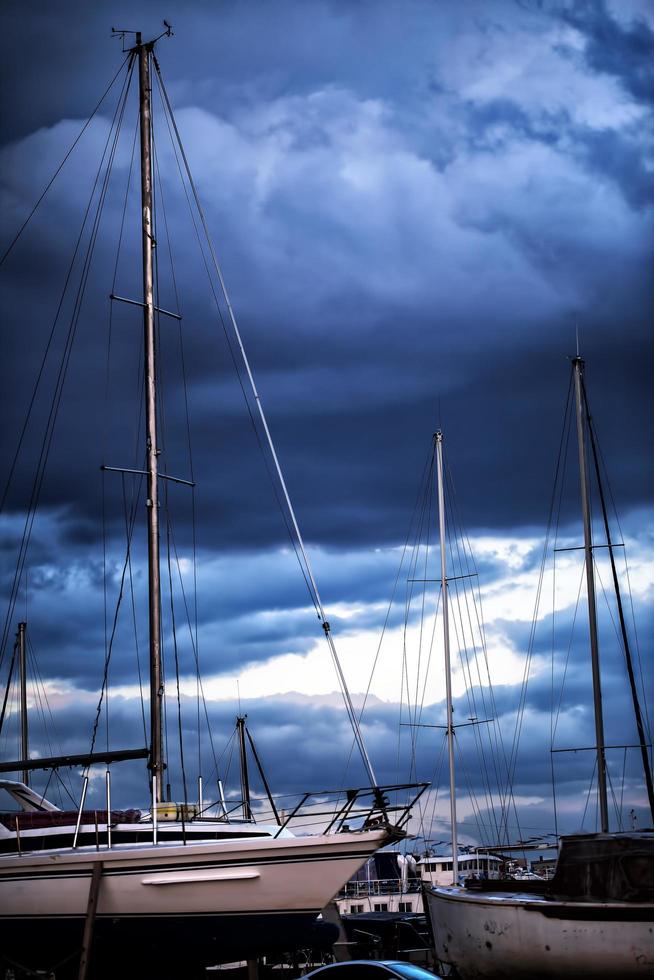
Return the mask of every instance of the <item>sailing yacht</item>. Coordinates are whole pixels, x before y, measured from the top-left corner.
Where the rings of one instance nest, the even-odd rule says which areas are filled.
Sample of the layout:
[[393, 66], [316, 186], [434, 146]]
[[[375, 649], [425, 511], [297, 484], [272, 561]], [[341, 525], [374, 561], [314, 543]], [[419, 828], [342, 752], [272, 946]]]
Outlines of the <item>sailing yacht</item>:
[[[584, 362], [578, 354], [572, 361], [576, 416], [594, 701], [600, 832], [563, 837], [560, 842], [556, 871], [550, 880], [497, 881], [469, 880], [459, 886], [456, 870], [450, 885], [424, 887], [424, 901], [431, 920], [437, 958], [454, 969], [461, 980], [549, 980], [587, 976], [600, 979], [654, 976], [654, 831], [609, 832], [605, 748], [599, 663], [587, 451], [587, 437], [589, 433], [597, 476], [599, 471], [584, 382]], [[632, 683], [633, 702], [651, 813], [654, 820], [654, 800], [645, 733], [635, 687]], [[613, 550], [604, 503], [600, 493], [609, 554], [616, 584]], [[629, 675], [633, 679], [623, 615], [618, 602]], [[456, 840], [456, 812], [452, 803], [452, 835]], [[449, 769], [452, 802], [455, 794], [453, 768]]]
[[[0, 787], [12, 804], [0, 813], [0, 963], [16, 972], [45, 971], [62, 976], [79, 962], [79, 977], [113, 970], [113, 975], [125, 975], [125, 964], [163, 976], [182, 962], [200, 967], [296, 946], [304, 926], [311, 925], [332, 896], [378, 848], [403, 837], [411, 802], [393, 806], [388, 801], [393, 787], [378, 786], [368, 757], [272, 442], [270, 448], [324, 634], [339, 675], [347, 711], [371, 786], [343, 792], [334, 808], [326, 791], [318, 794], [320, 809], [311, 811], [324, 830], [309, 836], [295, 836], [289, 825], [301, 807], [269, 825], [234, 819], [225, 810], [210, 818], [203, 804], [176, 803], [166, 799], [163, 706], [159, 516], [160, 482], [171, 477], [158, 472], [159, 448], [155, 323], [159, 313], [153, 258], [154, 245], [152, 90], [155, 40], [145, 43], [137, 32], [127, 53], [127, 70], [138, 73], [141, 186], [142, 298], [125, 301], [142, 308], [144, 333], [144, 396], [147, 498], [150, 697], [150, 738], [147, 747], [30, 760], [24, 741], [22, 759], [1, 763], [0, 774], [23, 772], [22, 781], [1, 778]], [[91, 766], [147, 758], [152, 796], [146, 807], [115, 811], [111, 803], [111, 783], [107, 769], [105, 808], [98, 810], [86, 806]], [[29, 774], [36, 769], [55, 771], [66, 766], [84, 770], [79, 807], [61, 810], [29, 786]], [[229, 300], [224, 292], [236, 340], [252, 385], [253, 379]], [[253, 389], [264, 432], [270, 437], [257, 389]], [[403, 786], [404, 799], [422, 787]], [[25, 640], [23, 623], [18, 629], [18, 647]], [[218, 264], [215, 273], [225, 288]], [[181, 159], [188, 164], [180, 142]]]

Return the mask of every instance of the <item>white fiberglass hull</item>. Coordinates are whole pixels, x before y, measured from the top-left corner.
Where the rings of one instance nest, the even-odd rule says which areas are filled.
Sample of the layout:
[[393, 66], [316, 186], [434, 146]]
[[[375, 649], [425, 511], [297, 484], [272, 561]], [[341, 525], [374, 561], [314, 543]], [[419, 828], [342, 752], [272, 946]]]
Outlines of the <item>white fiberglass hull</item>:
[[0, 944], [5, 951], [9, 944], [25, 945], [17, 936], [30, 936], [30, 946], [47, 944], [42, 958], [47, 962], [47, 945], [53, 946], [53, 936], [69, 936], [78, 949], [87, 909], [94, 864], [103, 863], [97, 905], [96, 932], [110, 932], [118, 940], [125, 931], [147, 942], [147, 930], [155, 926], [160, 936], [183, 925], [185, 934], [191, 937], [196, 926], [201, 939], [197, 948], [212, 947], [217, 962], [223, 949], [239, 948], [239, 935], [249, 936], [250, 949], [254, 949], [260, 929], [270, 934], [275, 921], [289, 929], [295, 920], [310, 923], [349, 877], [390, 837], [385, 829], [324, 836], [247, 840], [242, 839], [188, 844], [131, 845], [29, 853], [0, 857]]
[[539, 895], [516, 892], [471, 892], [460, 886], [425, 888], [425, 901], [432, 925], [437, 959], [454, 966], [463, 980], [545, 980], [577, 977], [610, 978], [650, 977], [654, 975], [654, 904], [636, 903], [551, 900]]

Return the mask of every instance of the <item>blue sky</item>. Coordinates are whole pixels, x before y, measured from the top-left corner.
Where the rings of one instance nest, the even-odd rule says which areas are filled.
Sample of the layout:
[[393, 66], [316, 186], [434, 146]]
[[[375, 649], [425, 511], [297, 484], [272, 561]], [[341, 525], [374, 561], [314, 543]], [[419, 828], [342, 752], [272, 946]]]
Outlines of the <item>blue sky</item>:
[[[156, 50], [178, 122], [351, 688], [362, 696], [378, 644], [433, 429], [442, 423], [461, 513], [477, 560], [489, 655], [496, 677], [501, 728], [512, 731], [538, 580], [538, 571], [576, 331], [588, 366], [588, 389], [628, 552], [644, 676], [651, 675], [652, 407], [652, 119], [654, 23], [646, 2], [382, 3], [187, 3]], [[198, 643], [217, 744], [225, 740], [238, 690], [279, 793], [341, 779], [350, 743], [335, 678], [274, 498], [214, 310], [163, 123], [155, 136], [180, 304], [188, 391], [185, 400], [177, 326], [161, 331], [166, 468], [188, 479], [192, 465], [184, 438], [189, 401], [197, 520]], [[139, 320], [124, 307], [115, 312], [109, 349], [107, 312], [135, 118], [128, 109], [44, 481], [20, 598], [65, 748], [85, 750], [101, 676], [106, 630], [118, 594], [125, 544], [120, 481], [105, 482], [106, 555], [103, 560], [99, 464], [130, 465], [139, 437]], [[121, 62], [120, 42], [108, 37], [112, 25], [159, 33], [159, 5], [115, 3], [109, 13], [80, 4], [6, 3], [2, 13], [5, 48], [0, 164], [3, 242], [13, 236]], [[0, 272], [5, 315], [3, 377], [3, 484], [9, 469], [111, 114], [107, 106], [88, 131]], [[525, 805], [524, 826], [552, 827], [549, 781], [551, 608], [543, 602], [515, 789]], [[403, 610], [393, 609], [363, 722], [381, 778], [406, 778], [397, 762]], [[3, 581], [8, 592], [66, 321], [61, 318], [3, 513]], [[117, 734], [141, 739], [131, 615], [122, 611], [110, 674]], [[585, 746], [591, 729], [583, 626], [575, 624], [559, 736]], [[562, 764], [559, 804], [569, 828], [579, 827], [591, 773], [581, 753]], [[169, 496], [182, 579], [193, 594], [191, 508], [188, 491], [174, 488]], [[580, 568], [559, 566], [555, 651], [564, 663], [577, 596]], [[623, 668], [609, 641], [605, 657], [608, 682], [607, 728], [621, 738], [628, 710]], [[139, 294], [138, 236], [124, 236], [116, 292]], [[562, 498], [562, 534], [573, 544], [580, 537], [574, 484]], [[443, 681], [436, 650], [425, 694], [433, 718], [442, 714]], [[166, 248], [160, 248], [161, 306], [177, 308]], [[626, 795], [644, 822], [644, 791], [632, 766]], [[133, 566], [136, 603], [143, 590], [142, 538], [137, 530]], [[430, 779], [438, 748], [421, 741], [419, 775]], [[479, 766], [461, 734], [463, 765], [474, 783]], [[193, 738], [192, 678], [186, 677], [185, 727]], [[188, 628], [179, 641], [184, 674], [193, 670]], [[124, 793], [142, 793], [142, 781], [129, 774]], [[454, 692], [468, 711], [459, 674]], [[104, 565], [109, 573], [105, 614]]]

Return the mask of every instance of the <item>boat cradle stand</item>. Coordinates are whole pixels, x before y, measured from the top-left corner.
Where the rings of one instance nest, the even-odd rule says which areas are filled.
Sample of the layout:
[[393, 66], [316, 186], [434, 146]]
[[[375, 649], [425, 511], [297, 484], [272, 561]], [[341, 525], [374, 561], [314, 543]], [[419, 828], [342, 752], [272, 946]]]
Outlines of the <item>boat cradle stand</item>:
[[95, 920], [102, 877], [103, 864], [100, 860], [93, 863], [93, 870], [90, 884], [84, 928], [78, 975], [78, 980], [86, 980], [89, 966]]

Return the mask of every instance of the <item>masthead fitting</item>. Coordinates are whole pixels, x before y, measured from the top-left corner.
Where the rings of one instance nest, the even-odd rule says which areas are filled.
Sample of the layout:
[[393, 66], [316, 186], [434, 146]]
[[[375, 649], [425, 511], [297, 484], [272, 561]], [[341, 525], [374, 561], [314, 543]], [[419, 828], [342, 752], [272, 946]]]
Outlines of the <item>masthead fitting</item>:
[[[163, 19], [164, 31], [150, 41], [143, 43], [142, 38], [142, 32], [130, 29], [121, 29], [111, 28], [111, 37], [120, 37], [123, 42], [123, 51], [129, 51], [136, 52], [143, 46], [151, 51], [157, 42], [163, 37], [169, 37], [175, 35], [171, 25], [168, 21]], [[134, 46], [126, 49], [124, 46], [124, 42], [127, 35], [133, 35], [135, 40]]]

